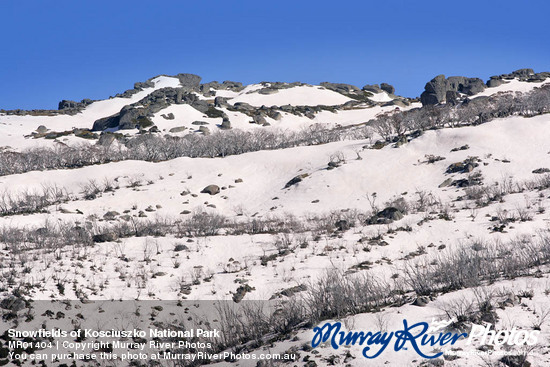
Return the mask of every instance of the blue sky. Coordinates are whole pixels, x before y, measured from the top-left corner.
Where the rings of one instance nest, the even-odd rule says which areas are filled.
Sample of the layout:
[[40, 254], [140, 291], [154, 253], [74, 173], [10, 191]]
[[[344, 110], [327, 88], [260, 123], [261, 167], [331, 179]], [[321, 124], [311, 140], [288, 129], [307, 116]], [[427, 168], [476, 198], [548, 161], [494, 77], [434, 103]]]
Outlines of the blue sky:
[[133, 87], [133, 83], [160, 74], [194, 73], [203, 77], [203, 81], [232, 80], [248, 83], [264, 81], [340, 82], [358, 85], [386, 82], [394, 85], [398, 94], [411, 97], [420, 95], [426, 82], [437, 74], [475, 76], [483, 78], [529, 66], [538, 71], [550, 71], [550, 31], [548, 26], [549, 2], [545, 1], [437, 1], [286, 1], [238, 1], [148, 1], [104, 0], [84, 1], [3, 0], [0, 4], [0, 33], [2, 38], [0, 60], [0, 108], [9, 109], [56, 108], [59, 100], [103, 99]]

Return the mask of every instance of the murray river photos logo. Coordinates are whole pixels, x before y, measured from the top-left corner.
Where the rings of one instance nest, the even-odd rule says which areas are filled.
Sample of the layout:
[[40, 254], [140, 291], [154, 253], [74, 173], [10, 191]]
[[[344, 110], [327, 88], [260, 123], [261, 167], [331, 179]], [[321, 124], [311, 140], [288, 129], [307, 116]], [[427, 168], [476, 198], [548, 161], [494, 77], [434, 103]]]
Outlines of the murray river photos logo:
[[455, 344], [461, 339], [466, 340], [466, 344], [479, 343], [479, 345], [491, 345], [496, 346], [505, 344], [512, 345], [536, 345], [539, 331], [530, 331], [513, 329], [507, 330], [493, 330], [491, 324], [481, 325], [473, 325], [470, 333], [444, 332], [445, 328], [456, 321], [452, 319], [440, 321], [432, 320], [431, 324], [426, 322], [419, 322], [412, 325], [404, 318], [402, 330], [392, 331], [343, 331], [341, 322], [326, 323], [313, 329], [312, 347], [316, 347], [321, 343], [330, 342], [330, 346], [334, 349], [338, 349], [343, 346], [350, 346], [357, 345], [363, 347], [362, 354], [365, 358], [372, 359], [381, 355], [390, 345], [395, 352], [412, 349], [421, 357], [429, 359], [437, 358], [443, 355], [443, 351], [430, 355], [427, 350]]

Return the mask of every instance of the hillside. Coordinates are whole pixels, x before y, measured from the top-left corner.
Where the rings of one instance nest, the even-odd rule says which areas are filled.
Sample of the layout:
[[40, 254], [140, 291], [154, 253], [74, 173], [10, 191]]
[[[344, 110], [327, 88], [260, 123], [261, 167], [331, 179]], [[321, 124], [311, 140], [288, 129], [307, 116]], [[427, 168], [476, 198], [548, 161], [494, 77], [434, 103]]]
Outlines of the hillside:
[[[89, 316], [80, 307], [102, 307], [112, 301], [147, 301], [149, 305], [164, 305], [143, 324], [174, 323], [178, 312], [165, 305], [179, 302], [222, 301], [278, 308], [267, 322], [259, 314], [241, 329], [222, 318], [234, 338], [211, 348], [251, 353], [299, 353], [295, 360], [272, 362], [282, 366], [365, 366], [362, 346], [334, 348], [327, 344], [311, 349], [313, 326], [340, 319], [348, 330], [384, 331], [402, 328], [404, 318], [414, 321], [454, 320], [447, 330], [470, 331], [473, 325], [489, 322], [498, 330], [514, 328], [540, 332], [536, 346], [482, 345], [461, 340], [455, 346], [423, 347], [424, 352], [459, 350], [472, 353], [424, 360], [411, 348], [394, 353], [393, 345], [368, 365], [378, 366], [528, 366], [550, 366], [550, 272], [550, 239], [548, 228], [550, 205], [550, 74], [524, 69], [482, 81], [476, 78], [438, 76], [427, 83], [421, 98], [402, 97], [388, 84], [364, 86], [270, 82], [248, 85], [230, 81], [203, 83], [196, 75], [157, 76], [107, 100], [61, 101], [57, 110], [0, 111], [0, 226], [3, 329], [61, 323], [77, 327]], [[253, 360], [226, 360], [218, 365], [269, 366]], [[510, 352], [511, 357], [473, 354], [487, 349]], [[289, 325], [274, 327], [278, 311]], [[62, 312], [64, 317], [53, 317], [40, 308]], [[34, 306], [34, 316], [22, 321]], [[247, 334], [255, 326], [260, 332]]]

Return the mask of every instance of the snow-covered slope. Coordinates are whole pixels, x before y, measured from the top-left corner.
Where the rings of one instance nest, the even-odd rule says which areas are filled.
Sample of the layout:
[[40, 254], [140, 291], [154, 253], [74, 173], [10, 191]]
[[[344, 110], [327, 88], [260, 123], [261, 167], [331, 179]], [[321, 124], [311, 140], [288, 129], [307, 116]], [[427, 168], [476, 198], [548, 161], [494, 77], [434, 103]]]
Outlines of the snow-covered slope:
[[[46, 170], [20, 169], [23, 173], [0, 176], [0, 225], [2, 293], [39, 300], [73, 299], [86, 305], [89, 300], [160, 300], [302, 301], [311, 307], [312, 292], [331, 273], [358, 282], [377, 279], [364, 294], [391, 288], [393, 300], [359, 312], [353, 307], [340, 314], [347, 330], [392, 331], [403, 327], [403, 318], [415, 323], [468, 315], [468, 329], [481, 313], [500, 329], [540, 330], [539, 342], [527, 357], [532, 366], [549, 366], [550, 304], [548, 297], [550, 278], [548, 247], [538, 247], [547, 237], [550, 206], [550, 114], [527, 112], [526, 117], [514, 115], [474, 125], [449, 124], [380, 141], [382, 134], [368, 123], [381, 114], [421, 108], [418, 101], [398, 99], [384, 92], [360, 101], [319, 86], [300, 85], [259, 93], [267, 84], [255, 85], [203, 92], [198, 89], [188, 92], [186, 103], [162, 103], [149, 118], [158, 130], [116, 130], [127, 137], [143, 137], [143, 151], [161, 151], [157, 145], [187, 135], [202, 138], [206, 128], [224, 143], [223, 126], [229, 120], [232, 131], [299, 131], [320, 124], [341, 135], [327, 143], [300, 142], [283, 149], [257, 149], [241, 154], [213, 158], [182, 156], [173, 160], [154, 155], [148, 160], [96, 161]], [[181, 84], [178, 78], [162, 76], [151, 80], [155, 87], [138, 91], [129, 97], [94, 102], [75, 115], [34, 116], [0, 115], [0, 145], [14, 148], [0, 155], [27, 154], [25, 148], [85, 143], [97, 153], [111, 148], [73, 133], [52, 139], [30, 134], [41, 124], [56, 132], [91, 127], [95, 120], [118, 114], [123, 107], [146, 99], [138, 108], [150, 108], [152, 92], [164, 89], [170, 93]], [[413, 350], [387, 351], [379, 358], [367, 362], [359, 345], [335, 350], [326, 343], [311, 350], [312, 331], [306, 321], [268, 342], [270, 352], [298, 351], [300, 358], [280, 365], [323, 365], [424, 366], [428, 363]], [[457, 358], [437, 358], [435, 366], [497, 366], [498, 356], [475, 354], [482, 349], [462, 341], [452, 347], [468, 353]], [[445, 261], [449, 268], [468, 258], [461, 266], [476, 276], [456, 286], [436, 288], [454, 276], [421, 277]], [[508, 90], [527, 92], [542, 84], [513, 81], [477, 94], [489, 95]], [[503, 266], [492, 270], [474, 268], [478, 253], [486, 255], [485, 262]], [[241, 346], [245, 352], [258, 355], [267, 352], [261, 342]], [[526, 350], [496, 344], [494, 350], [519, 355]], [[77, 310], [64, 312], [68, 325], [79, 323]], [[27, 327], [40, 327], [45, 312], [28, 321]], [[123, 139], [112, 143], [118, 150], [135, 149]], [[258, 366], [254, 360], [241, 360], [240, 366]], [[67, 305], [52, 303], [48, 309], [60, 310]], [[430, 353], [451, 348], [425, 347]], [[286, 111], [269, 108], [290, 104]], [[195, 144], [215, 141], [196, 139]], [[262, 139], [260, 133], [247, 138]], [[257, 123], [259, 115], [266, 123]], [[414, 280], [426, 280], [419, 286]]]

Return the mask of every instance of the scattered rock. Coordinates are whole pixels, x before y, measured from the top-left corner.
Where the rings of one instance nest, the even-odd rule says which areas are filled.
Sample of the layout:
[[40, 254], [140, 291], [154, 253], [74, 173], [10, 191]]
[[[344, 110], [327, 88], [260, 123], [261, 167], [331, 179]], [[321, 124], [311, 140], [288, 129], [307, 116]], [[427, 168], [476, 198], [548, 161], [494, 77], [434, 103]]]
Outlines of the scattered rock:
[[186, 245], [182, 244], [176, 244], [174, 248], [174, 252], [178, 252], [188, 250], [188, 247]]
[[239, 303], [244, 297], [246, 294], [246, 293], [250, 292], [255, 289], [247, 284], [246, 284], [239, 286], [236, 292], [237, 293], [234, 293], [232, 298], [235, 303]]
[[107, 211], [103, 216], [104, 219], [108, 220], [112, 220], [116, 218], [116, 216], [119, 216], [120, 214], [119, 212], [115, 211]]
[[220, 191], [220, 187], [216, 185], [212, 184], [205, 187], [201, 192], [202, 193], [206, 193], [211, 195], [215, 195], [219, 193]]
[[188, 128], [184, 126], [177, 126], [179, 127], [174, 127], [169, 130], [170, 133], [177, 133], [185, 131]]
[[350, 229], [351, 226], [347, 220], [340, 220], [335, 223], [335, 226], [338, 230], [343, 231]]
[[224, 117], [221, 125], [220, 126], [221, 129], [227, 130], [232, 128], [231, 125], [231, 124], [228, 118]]
[[445, 187], [450, 186], [453, 181], [451, 178], [449, 178], [447, 179], [441, 183], [438, 187], [440, 188], [444, 188]]
[[116, 233], [112, 232], [106, 232], [104, 233], [95, 235], [92, 237], [93, 241], [97, 243], [108, 242], [113, 242], [117, 240], [118, 239], [118, 235]]
[[388, 207], [383, 210], [379, 212], [368, 220], [368, 224], [387, 224], [401, 219], [405, 216], [401, 211], [394, 207]]
[[40, 125], [36, 130], [36, 132], [40, 134], [44, 134], [48, 131], [50, 130], [43, 125]]
[[17, 297], [13, 295], [9, 295], [0, 302], [0, 308], [11, 311], [12, 312], [17, 312], [25, 308], [26, 305], [24, 300], [21, 298]]
[[421, 297], [417, 297], [411, 304], [412, 305], [420, 307], [425, 307], [430, 301], [430, 299], [428, 297], [424, 296], [419, 296]]
[[259, 115], [255, 115], [253, 118], [253, 122], [260, 125], [263, 125], [267, 123], [266, 119], [263, 116]]
[[284, 187], [285, 189], [290, 187], [301, 182], [304, 178], [308, 177], [308, 174], [306, 173], [304, 174], [303, 174], [296, 176], [286, 183]]

